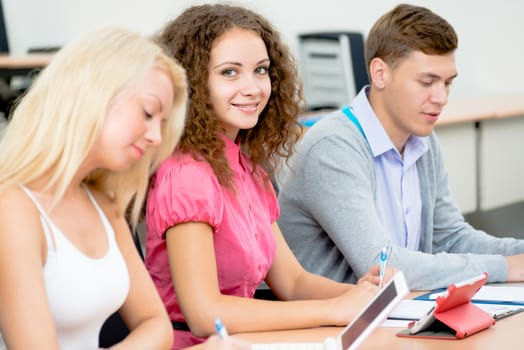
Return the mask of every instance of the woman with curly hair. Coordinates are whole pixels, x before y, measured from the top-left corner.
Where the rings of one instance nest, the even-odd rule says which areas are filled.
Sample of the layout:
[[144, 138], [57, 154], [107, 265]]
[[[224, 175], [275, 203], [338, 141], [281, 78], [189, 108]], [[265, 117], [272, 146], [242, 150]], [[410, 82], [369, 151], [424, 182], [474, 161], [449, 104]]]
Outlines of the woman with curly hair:
[[[174, 154], [161, 165], [151, 181], [146, 212], [146, 265], [164, 302], [173, 324], [175, 337], [174, 348], [178, 349], [197, 343], [214, 332], [213, 320], [220, 315], [232, 333], [311, 327], [325, 325], [345, 325], [375, 295], [378, 279], [375, 269], [356, 285], [342, 284], [308, 272], [299, 264], [287, 245], [276, 223], [280, 210], [269, 178], [278, 169], [279, 159], [290, 157], [299, 136], [297, 119], [302, 98], [301, 85], [293, 58], [275, 30], [263, 17], [243, 7], [216, 4], [190, 7], [163, 28], [158, 39], [186, 70], [189, 83], [188, 115], [183, 136]], [[279, 300], [253, 299], [255, 291], [264, 279]]]

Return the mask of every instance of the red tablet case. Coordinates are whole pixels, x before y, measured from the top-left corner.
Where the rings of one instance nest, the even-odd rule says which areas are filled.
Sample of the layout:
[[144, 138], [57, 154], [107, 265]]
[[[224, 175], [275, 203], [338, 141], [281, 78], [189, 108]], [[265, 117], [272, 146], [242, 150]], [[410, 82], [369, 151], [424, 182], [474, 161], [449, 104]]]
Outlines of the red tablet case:
[[439, 339], [460, 339], [485, 329], [496, 323], [495, 319], [490, 315], [472, 303], [471, 299], [487, 280], [488, 274], [484, 273], [479, 278], [471, 281], [471, 283], [460, 283], [450, 285], [447, 289], [447, 295], [437, 297], [435, 311], [435, 321], [427, 328], [415, 334], [410, 334], [408, 328], [396, 334], [401, 337], [417, 337]]

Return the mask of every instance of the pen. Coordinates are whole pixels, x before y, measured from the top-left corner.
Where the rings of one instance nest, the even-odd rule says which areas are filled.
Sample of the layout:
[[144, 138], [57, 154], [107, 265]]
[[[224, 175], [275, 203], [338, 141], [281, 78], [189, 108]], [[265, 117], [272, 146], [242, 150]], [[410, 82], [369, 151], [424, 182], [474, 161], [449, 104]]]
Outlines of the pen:
[[228, 333], [226, 328], [222, 321], [218, 316], [215, 320], [215, 328], [218, 335], [221, 339], [224, 339], [228, 337]]
[[514, 315], [524, 311], [524, 308], [518, 308], [520, 309], [511, 310], [501, 313], [493, 315], [493, 318], [497, 321], [506, 317]]
[[388, 255], [389, 253], [390, 247], [389, 245], [382, 248], [382, 249], [380, 253], [380, 269], [379, 284], [379, 288], [381, 288], [383, 284], [386, 269], [387, 261], [389, 257]]

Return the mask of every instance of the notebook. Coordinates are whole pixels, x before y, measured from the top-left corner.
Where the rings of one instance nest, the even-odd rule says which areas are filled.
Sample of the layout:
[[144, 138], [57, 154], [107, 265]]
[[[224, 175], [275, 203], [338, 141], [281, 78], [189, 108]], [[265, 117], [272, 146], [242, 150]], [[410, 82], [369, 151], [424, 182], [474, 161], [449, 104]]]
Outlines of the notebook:
[[395, 275], [351, 322], [335, 337], [327, 337], [324, 342], [314, 343], [310, 342], [296, 343], [258, 343], [251, 346], [251, 350], [310, 350], [353, 350], [357, 348], [386, 317], [401, 300], [408, 294], [409, 290], [403, 273], [399, 270]]

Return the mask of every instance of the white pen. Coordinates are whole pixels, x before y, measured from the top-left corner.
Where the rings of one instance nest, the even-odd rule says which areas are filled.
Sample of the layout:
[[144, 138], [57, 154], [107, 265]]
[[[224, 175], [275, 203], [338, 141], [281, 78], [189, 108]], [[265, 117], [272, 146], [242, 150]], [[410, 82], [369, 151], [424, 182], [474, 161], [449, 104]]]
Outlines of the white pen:
[[389, 254], [390, 246], [386, 246], [381, 250], [380, 257], [380, 269], [379, 284], [379, 288], [381, 288], [383, 284], [386, 269], [387, 261], [389, 257], [388, 254]]
[[215, 328], [218, 335], [221, 339], [224, 339], [228, 337], [228, 333], [226, 328], [222, 321], [218, 316], [215, 320]]

